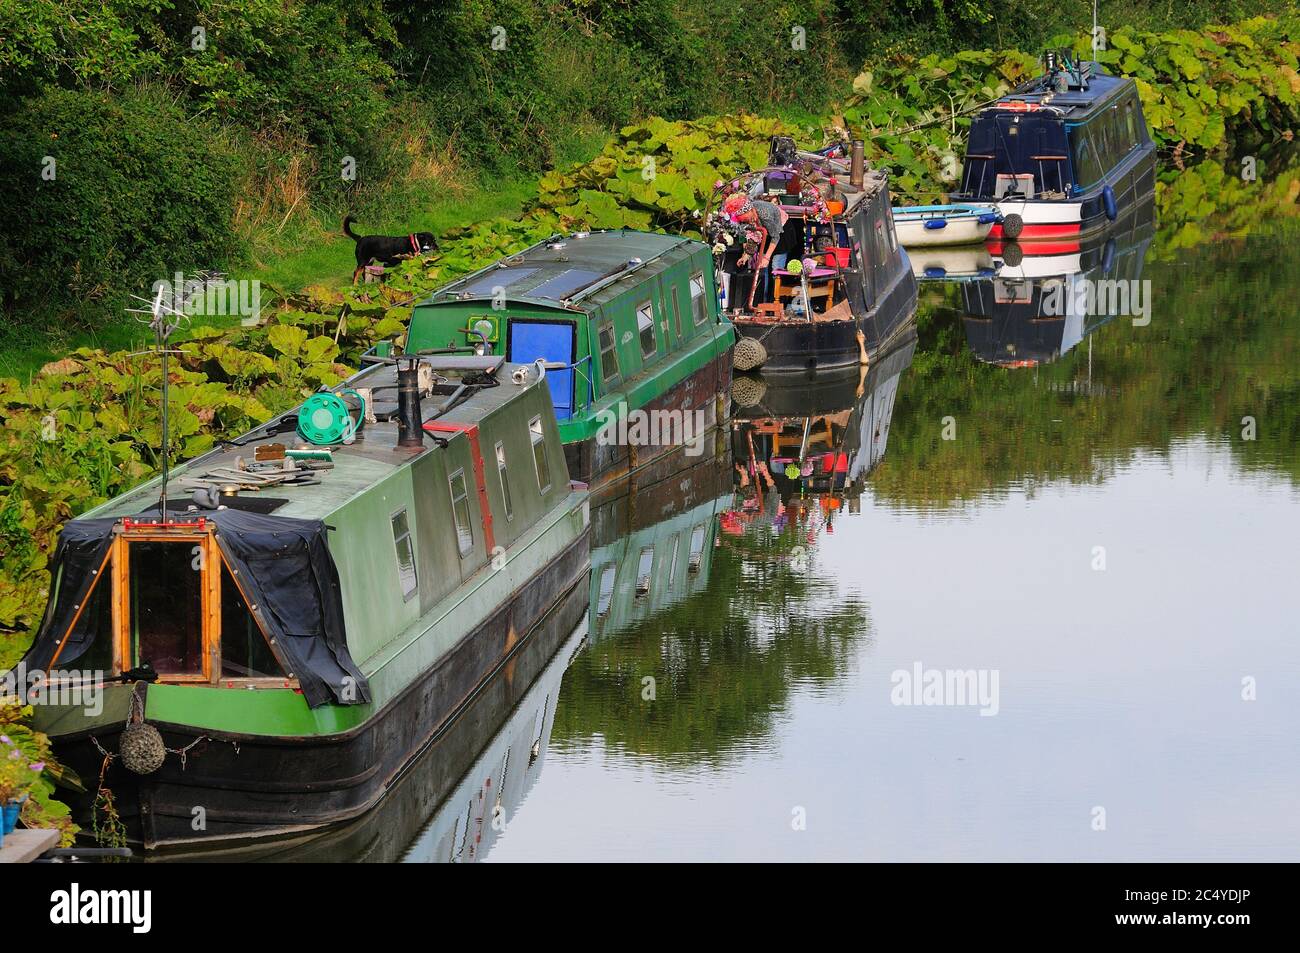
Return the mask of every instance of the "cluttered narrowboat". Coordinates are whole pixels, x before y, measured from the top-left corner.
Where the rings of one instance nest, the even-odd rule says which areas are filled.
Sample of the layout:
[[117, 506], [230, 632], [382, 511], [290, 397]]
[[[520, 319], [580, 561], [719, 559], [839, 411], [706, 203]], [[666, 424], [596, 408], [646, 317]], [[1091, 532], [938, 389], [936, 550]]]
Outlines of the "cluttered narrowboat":
[[1032, 241], [1079, 237], [1101, 231], [1155, 192], [1155, 147], [1147, 129], [1135, 80], [1106, 74], [1096, 62], [1073, 62], [1067, 55], [1050, 52], [1045, 56], [1045, 74], [1016, 88], [979, 113], [971, 124], [960, 187], [950, 198], [954, 203], [987, 204], [1002, 217], [992, 228], [988, 238]]
[[720, 316], [709, 247], [688, 238], [629, 230], [606, 230], [554, 236], [445, 286], [413, 309], [406, 345], [408, 350], [466, 345], [519, 362], [544, 361], [571, 476], [594, 487], [651, 463], [684, 443], [695, 441], [725, 418], [731, 370], [732, 327]]
[[493, 679], [534, 677], [548, 657], [529, 646], [553, 648], [579, 623], [586, 608], [590, 518], [586, 492], [570, 482], [544, 367], [507, 364], [503, 357], [437, 354], [384, 359], [284, 415], [67, 523], [59, 539], [48, 610], [19, 671], [48, 673], [35, 718], [60, 755], [88, 784], [79, 810], [122, 825], [128, 840], [156, 849], [290, 837], [359, 817], [377, 804], [414, 761], [448, 743], [448, 729]]
[[713, 247], [724, 312], [736, 328], [735, 368], [744, 371], [758, 369], [765, 373], [825, 371], [869, 363], [870, 353], [887, 344], [916, 311], [917, 287], [894, 227], [886, 174], [866, 167], [862, 142], [838, 143], [814, 153], [798, 150], [792, 138], [776, 135], [771, 142], [767, 166], [717, 184], [706, 219], [706, 233]]

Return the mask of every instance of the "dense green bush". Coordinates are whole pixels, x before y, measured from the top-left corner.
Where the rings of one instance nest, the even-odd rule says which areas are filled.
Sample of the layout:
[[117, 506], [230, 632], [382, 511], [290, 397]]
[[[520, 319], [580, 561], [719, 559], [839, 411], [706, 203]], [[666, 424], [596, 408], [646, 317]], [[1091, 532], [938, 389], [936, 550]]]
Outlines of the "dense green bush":
[[236, 248], [230, 227], [238, 172], [236, 159], [220, 130], [207, 121], [186, 116], [160, 89], [131, 88], [118, 94], [51, 88], [0, 117], [0, 267], [8, 320], [21, 322], [31, 309], [45, 307], [72, 321], [87, 303], [120, 296], [123, 289], [144, 288], [177, 270], [228, 262]]
[[[882, 74], [928, 54], [943, 59], [979, 45], [1038, 53], [1049, 36], [1067, 29], [1079, 37], [1091, 18], [1086, 4], [1061, 8], [1047, 0], [1009, 0], [994, 14], [973, 0], [893, 0], [875, 5], [833, 0], [742, 0], [724, 5], [698, 0], [468, 0], [433, 5], [421, 0], [2, 0], [0, 8], [0, 297], [12, 321], [59, 321], [74, 313], [92, 325], [114, 314], [117, 301], [165, 268], [229, 265], [247, 239], [278, 233], [295, 210], [335, 222], [345, 210], [364, 211], [371, 222], [410, 182], [425, 149], [449, 157], [439, 168], [504, 175], [551, 170], [576, 129], [619, 127], [653, 114], [675, 121], [746, 110], [821, 111], [867, 59], [867, 69]], [[1295, 9], [1292, 0], [1191, 0], [1176, 7], [1153, 0], [1107, 2], [1101, 22], [1116, 36], [1122, 23], [1157, 28], [1200, 25], [1215, 16]], [[1207, 109], [1233, 104], [1207, 101], [1212, 85], [1188, 77], [1164, 99], [1145, 94], [1156, 129], [1190, 123], [1199, 96]], [[922, 172], [941, 160], [934, 135], [880, 149], [898, 161], [901, 187], [921, 187]], [[892, 121], [930, 110], [900, 78]], [[53, 155], [67, 176], [76, 168], [93, 172], [44, 186], [37, 177], [45, 155]], [[853, 103], [859, 125], [878, 124], [879, 102]], [[1253, 84], [1274, 100], [1286, 99], [1265, 77]], [[1205, 146], [1217, 129], [1211, 126], [1188, 140]], [[1142, 70], [1164, 76], [1163, 63], [1142, 61]], [[1222, 66], [1250, 65], [1233, 49]], [[1260, 128], [1277, 129], [1275, 108]]]

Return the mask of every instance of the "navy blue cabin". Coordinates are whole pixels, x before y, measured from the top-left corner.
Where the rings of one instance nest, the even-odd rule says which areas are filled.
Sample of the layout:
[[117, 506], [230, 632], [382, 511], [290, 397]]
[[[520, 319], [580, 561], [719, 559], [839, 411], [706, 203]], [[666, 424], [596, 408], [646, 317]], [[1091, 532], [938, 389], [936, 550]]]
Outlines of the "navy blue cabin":
[[[1025, 237], [1064, 237], [1097, 228], [1127, 212], [1154, 189], [1154, 146], [1148, 133], [1135, 81], [1103, 73], [1096, 63], [1085, 63], [1055, 71], [1022, 85], [979, 114], [971, 127], [960, 189], [953, 201], [997, 202], [1004, 214], [1019, 213]], [[990, 237], [1018, 237], [999, 232]]]

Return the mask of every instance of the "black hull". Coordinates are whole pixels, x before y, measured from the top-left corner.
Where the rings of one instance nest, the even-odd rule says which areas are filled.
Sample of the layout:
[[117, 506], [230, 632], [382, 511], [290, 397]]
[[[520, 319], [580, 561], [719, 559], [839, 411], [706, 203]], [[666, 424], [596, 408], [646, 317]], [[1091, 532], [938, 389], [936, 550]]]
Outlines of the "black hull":
[[[376, 806], [418, 758], [437, 749], [447, 761], [434, 774], [433, 787], [453, 785], [498, 723], [497, 713], [521, 696], [560, 641], [576, 627], [586, 609], [590, 537], [588, 530], [532, 578], [420, 679], [356, 730], [334, 735], [299, 738], [236, 734], [155, 722], [169, 748], [180, 748], [207, 737], [188, 752], [184, 769], [179, 758], [171, 755], [154, 775], [136, 776], [114, 759], [103, 782], [112, 790], [130, 841], [149, 849], [181, 849], [293, 837], [358, 818]], [[104, 759], [87, 732], [58, 739], [55, 752], [93, 786]], [[119, 732], [97, 732], [97, 741], [109, 751], [118, 750]], [[194, 831], [195, 807], [203, 807], [206, 830]], [[73, 807], [83, 817], [89, 812], [88, 797]], [[472, 720], [453, 731], [463, 717]]]
[[737, 375], [733, 383], [733, 394], [747, 384], [744, 406], [739, 398], [734, 401], [733, 422], [777, 418], [786, 418], [838, 413], [854, 409], [876, 381], [900, 372], [909, 366], [917, 337], [915, 323], [909, 323], [896, 334], [888, 349], [881, 349], [873, 355], [869, 366], [859, 366], [828, 372], [783, 375], [766, 378], [754, 375]]
[[[152, 853], [146, 858], [171, 862], [394, 863], [404, 859], [421, 831], [528, 694], [547, 665], [568, 663], [554, 656], [575, 633], [586, 609], [586, 597], [579, 585], [511, 656], [508, 669], [497, 672], [387, 790], [380, 803], [357, 819], [300, 835], [263, 842], [243, 842], [209, 848], [204, 846], [181, 853]], [[572, 656], [586, 642], [584, 637], [567, 650]], [[568, 627], [575, 612], [579, 621]]]
[[768, 357], [757, 370], [763, 374], [800, 375], [823, 371], [839, 371], [860, 366], [864, 349], [869, 360], [880, 350], [890, 347], [901, 331], [909, 325], [917, 304], [918, 286], [909, 266], [905, 264], [898, 277], [878, 300], [877, 306], [865, 315], [845, 320], [783, 321], [779, 322], [733, 319], [738, 336], [759, 340]]
[[[621, 479], [646, 467], [661, 463], [680, 451], [679, 446], [627, 446], [614, 443], [602, 444], [593, 436], [583, 441], [565, 444], [565, 455], [571, 479], [585, 483], [593, 490]], [[646, 411], [705, 411], [710, 430], [729, 417], [729, 396], [732, 373], [732, 356], [729, 348], [716, 358], [638, 409]]]

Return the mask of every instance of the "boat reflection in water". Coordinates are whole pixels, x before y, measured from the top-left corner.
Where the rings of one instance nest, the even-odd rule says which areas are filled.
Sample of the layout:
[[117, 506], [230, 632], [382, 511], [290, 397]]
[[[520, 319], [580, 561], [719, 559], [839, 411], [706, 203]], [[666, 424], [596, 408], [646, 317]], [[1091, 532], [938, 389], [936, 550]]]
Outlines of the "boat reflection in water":
[[1006, 367], [1031, 367], [1054, 362], [1094, 332], [1118, 316], [1133, 316], [1139, 323], [1149, 317], [1150, 303], [1141, 282], [1143, 263], [1155, 233], [1151, 202], [1145, 203], [1134, 216], [1089, 244], [1063, 243], [1026, 247], [1033, 250], [1048, 249], [1047, 253], [1023, 254], [1021, 248], [993, 243], [973, 254], [986, 256], [983, 260], [973, 260], [970, 252], [944, 266], [940, 254], [927, 255], [917, 263], [925, 269], [921, 277], [959, 281], [967, 344], [980, 361]]
[[590, 618], [593, 641], [609, 639], [707, 589], [719, 516], [731, 499], [725, 442], [717, 440], [701, 455], [691, 456], [679, 449], [654, 475], [641, 474], [593, 497]]
[[915, 351], [918, 336], [913, 325], [861, 372], [834, 378], [812, 377], [795, 386], [779, 386], [743, 377], [733, 381], [734, 410], [732, 433], [735, 485], [740, 501], [738, 509], [728, 514], [726, 530], [738, 536], [746, 524], [768, 524], [779, 532], [792, 522], [807, 526], [809, 543], [821, 524], [832, 533], [834, 516], [842, 507], [856, 513], [864, 481], [884, 457], [898, 384]]
[[[592, 513], [591, 642], [565, 676], [552, 741], [552, 756], [567, 764], [599, 764], [604, 771], [629, 771], [640, 779], [646, 770], [673, 772], [731, 763], [774, 742], [776, 725], [798, 688], [835, 682], [847, 671], [868, 626], [864, 603], [854, 592], [840, 592], [836, 580], [797, 570], [787, 560], [749, 551], [727, 536], [736, 504], [730, 448], [724, 438], [707, 458], [681, 459], [682, 468], [651, 483], [643, 481], [620, 499], [607, 499]], [[855, 367], [847, 387], [850, 398], [860, 377]]]
[[562, 645], [473, 765], [416, 836], [402, 859], [409, 863], [471, 862], [483, 859], [497, 841], [539, 777], [550, 740], [562, 680], [574, 658], [587, 641], [586, 619]]

